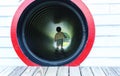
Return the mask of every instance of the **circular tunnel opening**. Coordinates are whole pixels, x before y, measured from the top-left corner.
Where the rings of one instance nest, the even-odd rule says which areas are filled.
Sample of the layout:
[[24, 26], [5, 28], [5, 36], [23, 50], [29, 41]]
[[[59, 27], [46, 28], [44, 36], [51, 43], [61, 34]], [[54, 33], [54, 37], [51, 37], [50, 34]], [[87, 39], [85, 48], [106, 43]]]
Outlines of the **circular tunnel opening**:
[[[87, 40], [88, 34], [88, 29], [86, 20], [81, 10], [72, 3], [67, 1], [63, 2], [64, 1], [49, 1], [41, 2], [35, 1], [26, 8], [22, 14], [19, 20], [17, 28], [17, 35], [18, 41], [23, 52], [30, 60], [40, 65], [63, 65], [68, 63], [75, 59], [81, 53], [85, 46]], [[60, 30], [58, 31], [57, 27], [58, 28], [59, 26]]]

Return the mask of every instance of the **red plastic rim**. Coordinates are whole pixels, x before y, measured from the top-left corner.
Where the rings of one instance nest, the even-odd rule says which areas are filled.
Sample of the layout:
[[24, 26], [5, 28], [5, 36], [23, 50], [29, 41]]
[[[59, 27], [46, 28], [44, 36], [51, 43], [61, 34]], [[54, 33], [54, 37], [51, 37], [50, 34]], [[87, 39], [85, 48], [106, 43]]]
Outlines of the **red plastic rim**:
[[[71, 62], [72, 63], [67, 64], [67, 66], [76, 66], [83, 62], [83, 61], [88, 55], [93, 45], [95, 37], [95, 27], [93, 18], [89, 10], [84, 3], [80, 0], [70, 0], [79, 7], [83, 13], [86, 18], [88, 25], [88, 39], [85, 47], [81, 53], [76, 59]], [[35, 0], [25, 0], [20, 6], [16, 12], [13, 19], [11, 29], [11, 38], [13, 46], [20, 59], [27, 65], [30, 66], [37, 66], [39, 65], [35, 63], [30, 60], [26, 57], [22, 51], [18, 42], [17, 34], [16, 29], [17, 31], [17, 24], [20, 17], [25, 8]]]

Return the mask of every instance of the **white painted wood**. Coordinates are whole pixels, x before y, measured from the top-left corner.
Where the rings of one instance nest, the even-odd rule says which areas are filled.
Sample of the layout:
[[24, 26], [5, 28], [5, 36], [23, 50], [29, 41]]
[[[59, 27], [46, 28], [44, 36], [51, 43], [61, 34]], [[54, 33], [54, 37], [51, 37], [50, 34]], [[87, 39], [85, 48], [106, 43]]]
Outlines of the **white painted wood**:
[[80, 74], [80, 70], [78, 65], [77, 67], [70, 67], [70, 76], [82, 76]]
[[112, 15], [107, 14], [103, 15], [95, 15], [93, 16], [95, 24], [96, 25], [114, 25], [112, 26], [116, 25], [119, 25], [120, 23], [119, 18], [120, 20], [120, 15]]
[[91, 69], [94, 75], [95, 76], [106, 76], [100, 67], [93, 67], [89, 68]]
[[116, 3], [120, 3], [120, 0], [82, 0], [83, 2], [91, 4], [108, 4], [108, 3], [112, 4]]
[[0, 48], [0, 57], [18, 57], [18, 56], [13, 48]]
[[[56, 76], [69, 76], [68, 71], [68, 67], [66, 66], [60, 66], [59, 68]], [[72, 76], [72, 75], [71, 74], [71, 76]]]
[[27, 67], [25, 66], [18, 66], [17, 68], [12, 71], [9, 75], [10, 76], [19, 76], [25, 71]]
[[110, 13], [113, 14], [120, 14], [120, 10], [117, 9], [120, 9], [120, 4], [111, 4], [110, 7]]
[[116, 72], [118, 76], [120, 76], [120, 67], [112, 67], [112, 69]]
[[102, 15], [106, 14], [111, 15], [120, 14], [120, 10], [118, 10], [120, 7], [120, 3], [112, 4], [107, 3], [105, 4], [106, 3], [100, 4], [96, 3], [98, 4], [87, 4], [85, 5], [89, 8], [90, 12], [94, 15]]
[[109, 58], [100, 57], [96, 58], [98, 57], [94, 58], [96, 57], [90, 57], [92, 58], [88, 57], [79, 65], [84, 66], [120, 66], [120, 58], [115, 58], [109, 57], [111, 58], [107, 57]]
[[0, 73], [4, 71], [7, 67], [8, 66], [0, 66]]
[[0, 47], [12, 47], [12, 42], [10, 38], [0, 38]]
[[110, 10], [110, 5], [108, 4], [100, 4], [102, 5], [98, 4], [100, 5], [96, 4], [89, 4], [87, 5], [86, 5], [89, 9], [92, 14], [92, 15], [101, 14], [109, 14], [110, 13], [109, 8]]
[[16, 67], [17, 66], [13, 66], [6, 68], [2, 73], [1, 71], [0, 76], [8, 76]]
[[48, 66], [42, 66], [43, 71], [43, 75], [45, 75], [48, 69]]
[[120, 37], [96, 37], [95, 39], [94, 46], [105, 46], [103, 47], [108, 46], [120, 46]]
[[109, 36], [113, 35], [113, 37], [116, 36], [120, 36], [120, 26], [114, 26], [116, 25], [111, 26], [107, 25], [109, 26], [96, 26], [96, 34], [97, 36], [101, 35], [101, 37], [104, 36], [108, 36], [111, 35]]
[[59, 67], [49, 67], [45, 75], [46, 76], [56, 76], [58, 68]]
[[21, 76], [32, 76], [36, 70], [38, 68], [36, 67], [29, 66], [23, 73]]
[[[83, 66], [79, 68], [82, 69], [78, 71], [82, 73], [81, 74], [80, 76], [119, 76], [120, 74], [120, 67], [83, 67]], [[35, 68], [36, 67], [33, 67], [29, 68], [31, 67], [19, 66], [11, 66], [7, 67], [7, 68], [2, 71], [4, 72], [0, 72], [0, 76], [21, 76], [21, 74], [22, 74], [26, 71], [35, 70], [33, 73], [35, 74], [33, 75], [28, 74], [32, 72], [30, 72], [24, 76], [45, 76], [43, 75], [39, 75], [41, 74], [37, 73], [39, 68], [39, 73], [42, 69], [42, 66], [40, 70], [40, 67], [37, 67], [36, 71]], [[58, 70], [60, 70], [59, 72], [64, 72], [61, 70], [60, 69], [60, 68], [64, 70], [65, 69], [67, 70], [69, 68], [65, 68], [64, 66], [64, 68], [60, 67], [59, 68]], [[65, 74], [62, 76], [76, 76], [74, 75], [76, 74], [72, 74], [70, 72], [70, 75], [65, 75]], [[78, 67], [69, 67], [75, 70], [73, 70], [74, 72], [75, 73], [76, 72], [76, 68]], [[3, 68], [3, 66], [0, 66], [0, 68]], [[58, 76], [60, 75], [56, 75], [54, 76]], [[78, 74], [75, 75], [79, 76], [78, 75]]]
[[37, 67], [36, 71], [34, 72], [33, 76], [43, 76], [44, 74], [43, 75], [43, 71], [42, 67]]
[[0, 30], [0, 37], [7, 36], [11, 37], [10, 36], [10, 29], [12, 28], [8, 27], [1, 27]]
[[[81, 72], [82, 76], [88, 76], [86, 75], [91, 76], [92, 73], [92, 76], [119, 76], [120, 74], [120, 67], [102, 67], [102, 70], [101, 67], [80, 67], [81, 70], [78, 72]], [[0, 72], [0, 75], [4, 76], [21, 76], [22, 73], [21, 71], [28, 70], [24, 68], [27, 68], [23, 66], [17, 67], [10, 66], [3, 71], [6, 72], [2, 75]], [[66, 75], [68, 76], [75, 76], [75, 73], [74, 75], [70, 74], [70, 75]], [[27, 74], [26, 76], [33, 76], [35, 75], [32, 75]], [[37, 75], [39, 74], [36, 75], [34, 76], [43, 76], [45, 75]], [[37, 71], [37, 70], [33, 73], [35, 74]], [[18, 75], [19, 72], [21, 72], [21, 74]], [[33, 67], [32, 66], [33, 69], [32, 70], [35, 68]], [[55, 76], [60, 76], [58, 75], [57, 75]], [[0, 68], [2, 67], [1, 65]], [[11, 72], [10, 74], [8, 73]], [[74, 68], [76, 68], [75, 66]], [[65, 75], [63, 75], [65, 76], [67, 76]], [[12, 74], [13, 73], [15, 74]], [[89, 73], [91, 74], [88, 74]]]
[[92, 50], [91, 50], [89, 55], [87, 56], [90, 57], [108, 57], [106, 58], [111, 57], [109, 58], [114, 57], [120, 57], [120, 48], [115, 48], [117, 47], [113, 48], [106, 48], [102, 47], [104, 48], [92, 48]]
[[119, 76], [117, 73], [110, 68], [108, 67], [103, 67], [102, 69], [106, 75], [107, 76]]
[[[13, 16], [15, 13], [18, 7], [14, 6], [10, 7], [12, 6], [4, 7], [1, 6], [0, 8], [1, 12], [0, 10], [0, 16]], [[8, 12], [9, 11], [11, 12]]]
[[80, 67], [81, 71], [81, 75], [84, 76], [93, 76], [93, 75], [89, 67]]
[[14, 5], [18, 5], [23, 1], [25, 0], [8, 0], [10, 1], [6, 0], [0, 0], [0, 5], [3, 6]]
[[12, 21], [12, 17], [0, 17], [0, 26], [5, 26], [3, 27], [7, 26], [11, 26]]
[[22, 62], [23, 61], [18, 58], [11, 58], [7, 57], [9, 58], [0, 58], [0, 66], [26, 66], [26, 64]]

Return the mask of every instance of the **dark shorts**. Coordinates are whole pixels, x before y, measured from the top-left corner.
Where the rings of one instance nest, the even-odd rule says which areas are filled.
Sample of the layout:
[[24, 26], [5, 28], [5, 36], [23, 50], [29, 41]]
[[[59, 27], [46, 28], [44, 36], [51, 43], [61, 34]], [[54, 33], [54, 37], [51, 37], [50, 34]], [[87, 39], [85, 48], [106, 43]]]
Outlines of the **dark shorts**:
[[58, 41], [57, 39], [57, 46], [61, 45], [62, 47], [63, 45], [63, 39], [59, 39]]

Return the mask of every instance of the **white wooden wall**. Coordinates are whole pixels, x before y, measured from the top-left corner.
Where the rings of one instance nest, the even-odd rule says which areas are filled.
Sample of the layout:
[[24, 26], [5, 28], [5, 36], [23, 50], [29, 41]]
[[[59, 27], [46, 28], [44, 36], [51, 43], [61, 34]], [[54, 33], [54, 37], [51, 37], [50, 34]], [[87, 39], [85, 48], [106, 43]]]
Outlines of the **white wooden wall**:
[[[90, 10], [93, 16], [95, 22], [96, 30], [96, 37], [94, 45], [89, 55], [84, 61], [81, 65], [84, 66], [120, 66], [120, 0], [82, 0], [88, 7]], [[19, 65], [17, 66], [25, 65], [19, 58], [15, 52], [15, 51], [13, 48], [10, 37], [10, 31], [11, 23], [13, 16], [15, 12], [18, 7], [22, 2], [21, 0], [0, 0], [0, 65]]]

